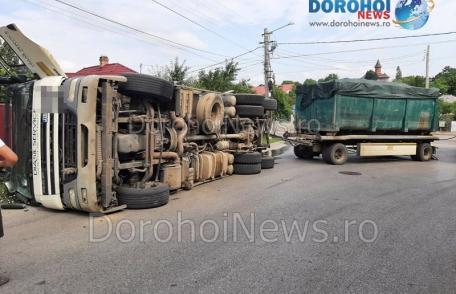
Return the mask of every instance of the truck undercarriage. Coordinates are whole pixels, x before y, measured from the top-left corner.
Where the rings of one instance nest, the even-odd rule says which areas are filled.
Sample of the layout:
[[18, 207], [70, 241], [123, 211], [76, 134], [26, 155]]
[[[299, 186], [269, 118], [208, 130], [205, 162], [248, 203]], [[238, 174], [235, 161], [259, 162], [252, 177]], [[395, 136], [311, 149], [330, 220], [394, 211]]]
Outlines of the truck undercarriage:
[[[14, 112], [14, 147], [24, 159], [13, 172], [11, 190], [46, 207], [54, 209], [72, 209], [90, 212], [110, 212], [124, 208], [151, 208], [168, 203], [170, 191], [192, 188], [197, 185], [233, 174], [258, 174], [261, 170], [263, 161], [273, 162], [272, 158], [263, 152], [267, 148], [261, 144], [266, 128], [267, 114], [278, 107], [276, 101], [252, 94], [227, 94], [175, 85], [167, 81], [147, 75], [135, 74], [126, 74], [118, 76], [92, 76], [69, 78], [49, 72], [35, 71], [29, 65], [29, 69], [40, 77], [29, 82], [12, 86], [10, 90]], [[23, 36], [14, 25], [2, 28], [2, 35], [17, 40], [23, 40]], [[58, 68], [49, 56], [47, 67]], [[27, 45], [22, 45], [22, 55], [27, 55]], [[18, 46], [13, 45], [12, 50], [19, 51]], [[32, 66], [35, 60], [30, 58], [29, 62]], [[48, 52], [41, 52], [44, 57]]]

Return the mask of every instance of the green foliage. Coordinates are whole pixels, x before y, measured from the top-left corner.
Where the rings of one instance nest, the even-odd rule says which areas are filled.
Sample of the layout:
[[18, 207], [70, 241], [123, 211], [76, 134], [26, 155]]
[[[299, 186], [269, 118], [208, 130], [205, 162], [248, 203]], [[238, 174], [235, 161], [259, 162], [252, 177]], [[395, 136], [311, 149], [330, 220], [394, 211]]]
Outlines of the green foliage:
[[291, 119], [292, 111], [291, 96], [283, 92], [280, 88], [276, 87], [274, 87], [272, 91], [272, 97], [277, 100], [278, 104], [278, 109], [275, 113], [274, 115], [276, 119], [283, 120], [289, 120]]
[[375, 71], [371, 70], [368, 70], [365, 75], [364, 78], [367, 80], [377, 80], [378, 78], [377, 73], [376, 75]]
[[186, 61], [185, 60], [181, 63], [179, 63], [179, 59], [176, 57], [174, 61], [170, 63], [170, 65], [166, 67], [166, 73], [169, 78], [170, 81], [176, 82], [180, 84], [183, 84], [187, 77], [187, 72], [188, 74], [189, 67], [185, 65]]
[[206, 71], [203, 70], [199, 72], [197, 80], [194, 81], [193, 86], [199, 88], [222, 92], [234, 90], [234, 92], [251, 93], [250, 87], [248, 84], [248, 80], [242, 80], [237, 83], [235, 82], [240, 69], [237, 63], [233, 61], [229, 61], [224, 66], [216, 68], [212, 70]]
[[303, 83], [304, 86], [314, 85], [318, 82], [316, 80], [312, 79], [306, 79]]
[[323, 79], [319, 79], [318, 82], [325, 82], [333, 80], [338, 80], [339, 78], [339, 76], [337, 74], [333, 73], [330, 74], [326, 77]]
[[181, 64], [176, 56], [175, 60], [170, 61], [169, 65], [161, 67], [156, 66], [154, 71], [152, 71], [152, 75], [167, 80], [171, 82], [176, 82], [179, 84], [188, 84], [187, 74], [188, 76], [189, 67], [185, 65], [186, 61], [184, 60]]
[[396, 69], [396, 74], [395, 81], [398, 81], [402, 79], [402, 71], [399, 65]]
[[439, 99], [439, 105], [440, 113], [443, 114], [452, 114], [456, 115], [456, 102], [447, 102], [441, 99]]
[[456, 68], [453, 68], [449, 66], [447, 66], [438, 74], [437, 74], [433, 80], [432, 85], [439, 88], [442, 92], [444, 94], [455, 95], [456, 97]]
[[409, 77], [404, 77], [399, 81], [406, 84], [407, 84], [411, 86], [420, 87], [425, 87], [425, 77], [421, 76], [407, 76]]

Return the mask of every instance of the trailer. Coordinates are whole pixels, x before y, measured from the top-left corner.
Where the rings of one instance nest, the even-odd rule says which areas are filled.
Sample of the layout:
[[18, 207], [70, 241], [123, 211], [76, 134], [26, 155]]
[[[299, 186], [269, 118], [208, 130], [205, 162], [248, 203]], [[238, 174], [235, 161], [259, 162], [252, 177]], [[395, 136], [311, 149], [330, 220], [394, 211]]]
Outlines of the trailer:
[[295, 154], [298, 158], [309, 159], [322, 155], [324, 162], [335, 165], [344, 165], [347, 161], [350, 150], [362, 157], [389, 156], [411, 156], [412, 160], [423, 161], [430, 161], [437, 150], [430, 144], [439, 138], [431, 133], [438, 130], [438, 104], [439, 90], [414, 87], [402, 84], [355, 79], [342, 79], [305, 86], [299, 86], [296, 90], [296, 116], [295, 123], [296, 133], [286, 133], [283, 138], [294, 147]]

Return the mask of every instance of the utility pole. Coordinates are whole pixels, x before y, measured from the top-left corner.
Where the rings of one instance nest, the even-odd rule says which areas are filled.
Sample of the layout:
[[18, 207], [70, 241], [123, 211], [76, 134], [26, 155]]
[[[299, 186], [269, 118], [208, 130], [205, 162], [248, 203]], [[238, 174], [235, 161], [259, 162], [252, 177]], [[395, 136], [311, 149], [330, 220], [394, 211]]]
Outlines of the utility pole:
[[264, 36], [263, 46], [264, 44], [264, 67], [265, 97], [268, 98], [269, 96], [269, 84], [271, 72], [270, 55], [270, 37], [270, 33], [266, 27], [264, 30], [263, 38]]
[[427, 46], [426, 59], [426, 80], [425, 87], [428, 88], [430, 87], [430, 79], [429, 75], [430, 69], [430, 45]]
[[264, 38], [262, 43], [264, 47], [264, 71], [265, 93], [265, 97], [268, 98], [270, 94], [269, 87], [269, 82], [271, 81], [272, 77], [272, 71], [270, 53], [275, 49], [275, 45], [271, 50], [270, 46], [271, 42], [270, 40], [270, 36], [275, 32], [279, 30], [289, 26], [294, 25], [294, 24], [295, 23], [291, 22], [278, 28], [269, 32], [267, 28], [264, 29], [263, 38]]
[[142, 74], [143, 65], [144, 64], [140, 63], [140, 74]]

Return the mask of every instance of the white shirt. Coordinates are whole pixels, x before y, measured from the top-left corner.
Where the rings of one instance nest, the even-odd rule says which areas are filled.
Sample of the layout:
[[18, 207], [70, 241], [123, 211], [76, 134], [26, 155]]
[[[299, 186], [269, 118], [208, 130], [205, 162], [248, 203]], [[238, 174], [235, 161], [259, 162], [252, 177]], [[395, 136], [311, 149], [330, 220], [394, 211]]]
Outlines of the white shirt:
[[3, 142], [4, 141], [0, 139], [0, 148], [4, 147], [5, 145], [5, 143]]

